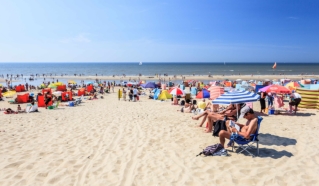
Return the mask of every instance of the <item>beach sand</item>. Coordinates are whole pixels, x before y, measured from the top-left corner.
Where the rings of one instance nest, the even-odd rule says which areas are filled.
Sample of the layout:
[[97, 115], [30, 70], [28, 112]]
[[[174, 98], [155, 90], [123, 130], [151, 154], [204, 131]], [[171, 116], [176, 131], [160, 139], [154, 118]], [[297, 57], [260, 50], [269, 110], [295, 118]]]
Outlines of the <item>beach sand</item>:
[[[303, 109], [295, 115], [263, 116], [260, 132], [260, 156], [255, 158], [247, 155], [230, 152], [228, 157], [196, 157], [206, 146], [218, 143], [219, 139], [203, 132], [204, 128], [195, 127], [199, 121], [191, 120], [192, 114], [177, 112], [180, 107], [170, 105], [170, 101], [164, 102], [149, 100], [146, 96], [142, 97], [140, 102], [117, 101], [117, 93], [106, 94], [103, 99], [87, 101], [76, 107], [68, 107], [62, 106], [56, 110], [47, 110], [40, 108], [40, 113], [6, 115], [0, 112], [0, 173], [0, 185], [80, 185], [196, 185], [319, 185], [319, 145], [317, 138], [319, 131], [317, 110], [307, 110]], [[0, 102], [0, 108], [9, 107], [16, 109], [16, 105]], [[254, 103], [255, 110], [259, 110], [259, 103]], [[24, 103], [21, 108], [26, 108]]]

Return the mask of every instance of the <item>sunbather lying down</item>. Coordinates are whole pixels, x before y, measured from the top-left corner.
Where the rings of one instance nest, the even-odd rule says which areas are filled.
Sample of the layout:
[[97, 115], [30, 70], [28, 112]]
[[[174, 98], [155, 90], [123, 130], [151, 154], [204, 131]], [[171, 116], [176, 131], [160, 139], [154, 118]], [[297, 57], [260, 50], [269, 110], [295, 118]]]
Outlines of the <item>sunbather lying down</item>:
[[15, 111], [10, 108], [4, 108], [3, 111], [5, 111], [4, 114], [16, 114], [19, 113]]

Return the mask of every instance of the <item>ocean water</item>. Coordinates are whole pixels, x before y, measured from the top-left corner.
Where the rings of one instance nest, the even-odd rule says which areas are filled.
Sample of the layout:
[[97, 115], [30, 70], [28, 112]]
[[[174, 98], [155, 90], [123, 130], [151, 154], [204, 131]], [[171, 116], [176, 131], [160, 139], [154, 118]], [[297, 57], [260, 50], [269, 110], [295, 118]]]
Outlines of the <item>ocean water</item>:
[[76, 74], [91, 75], [104, 75], [102, 76], [121, 75], [125, 74], [128, 76], [141, 74], [145, 76], [154, 76], [155, 74], [182, 75], [209, 75], [207, 74], [216, 75], [252, 75], [280, 75], [278, 74], [293, 75], [305, 74], [312, 75], [319, 75], [319, 63], [277, 63], [277, 68], [272, 70], [273, 63], [198, 63], [150, 63], [144, 62], [141, 66], [139, 63], [0, 63], [0, 75], [13, 74], [13, 75], [22, 74], [26, 77], [32, 74], [60, 75], [63, 74], [72, 75]]

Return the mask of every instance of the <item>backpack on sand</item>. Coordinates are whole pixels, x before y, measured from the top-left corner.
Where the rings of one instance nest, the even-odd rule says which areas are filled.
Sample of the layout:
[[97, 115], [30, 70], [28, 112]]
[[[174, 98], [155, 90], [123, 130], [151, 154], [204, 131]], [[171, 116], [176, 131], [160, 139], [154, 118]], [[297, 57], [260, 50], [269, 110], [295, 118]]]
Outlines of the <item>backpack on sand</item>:
[[222, 145], [218, 143], [207, 147], [204, 149], [202, 149], [204, 150], [197, 155], [197, 156], [201, 156], [199, 155], [204, 154], [206, 156], [213, 156], [214, 154], [215, 153], [223, 149]]

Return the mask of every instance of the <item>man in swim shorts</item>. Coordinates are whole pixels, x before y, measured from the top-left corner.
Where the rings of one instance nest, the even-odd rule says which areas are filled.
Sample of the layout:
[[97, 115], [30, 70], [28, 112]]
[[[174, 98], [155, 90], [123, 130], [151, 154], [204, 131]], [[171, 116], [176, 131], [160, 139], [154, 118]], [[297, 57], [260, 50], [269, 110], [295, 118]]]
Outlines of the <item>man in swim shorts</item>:
[[246, 124], [240, 124], [236, 122], [236, 123], [240, 128], [239, 132], [235, 127], [229, 127], [230, 120], [226, 122], [227, 130], [228, 131], [222, 130], [219, 133], [219, 137], [221, 145], [224, 147], [226, 138], [229, 139], [230, 139], [231, 133], [237, 133], [239, 137], [240, 136], [246, 139], [249, 139], [251, 134], [253, 134], [256, 132], [257, 128], [257, 118], [255, 117], [253, 109], [247, 106], [245, 106], [245, 107], [241, 109], [241, 113], [240, 117], [247, 119]]

